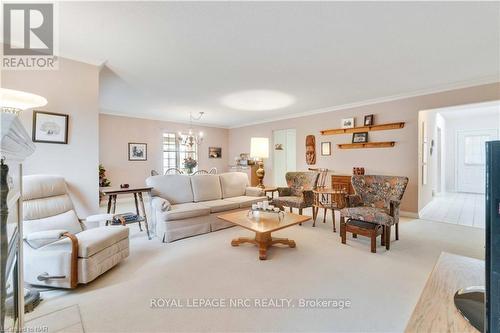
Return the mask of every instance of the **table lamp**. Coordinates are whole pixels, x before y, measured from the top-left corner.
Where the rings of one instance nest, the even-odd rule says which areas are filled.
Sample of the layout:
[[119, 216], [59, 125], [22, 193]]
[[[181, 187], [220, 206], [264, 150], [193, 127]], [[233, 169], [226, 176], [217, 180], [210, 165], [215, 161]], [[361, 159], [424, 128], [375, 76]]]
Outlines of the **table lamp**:
[[250, 157], [258, 159], [258, 169], [256, 172], [257, 177], [259, 181], [258, 187], [263, 189], [265, 187], [263, 181], [265, 174], [263, 159], [268, 158], [269, 156], [269, 139], [260, 137], [251, 137], [251, 148]]

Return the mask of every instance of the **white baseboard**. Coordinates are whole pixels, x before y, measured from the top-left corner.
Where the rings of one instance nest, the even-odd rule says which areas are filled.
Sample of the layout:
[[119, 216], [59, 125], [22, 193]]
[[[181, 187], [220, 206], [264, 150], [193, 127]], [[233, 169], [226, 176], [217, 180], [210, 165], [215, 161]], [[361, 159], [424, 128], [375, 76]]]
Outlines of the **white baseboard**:
[[404, 211], [400, 211], [400, 216], [403, 217], [413, 218], [417, 219], [419, 218], [419, 214], [415, 212]]

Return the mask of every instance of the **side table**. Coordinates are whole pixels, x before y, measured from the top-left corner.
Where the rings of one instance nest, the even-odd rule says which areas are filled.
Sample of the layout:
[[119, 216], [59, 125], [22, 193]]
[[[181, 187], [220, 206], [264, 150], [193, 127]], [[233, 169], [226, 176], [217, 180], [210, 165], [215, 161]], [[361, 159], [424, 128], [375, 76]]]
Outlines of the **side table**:
[[[121, 194], [133, 194], [135, 203], [136, 213], [139, 217], [138, 219], [133, 221], [129, 221], [128, 223], [138, 223], [139, 225], [140, 231], [142, 231], [141, 221], [144, 221], [145, 226], [148, 239], [151, 239], [144, 203], [143, 197], [143, 193], [147, 193], [151, 199], [151, 194], [152, 187], [139, 187], [119, 188], [103, 187], [99, 189], [103, 194], [109, 197], [108, 202], [107, 209], [107, 213], [115, 214], [116, 210], [116, 206], [117, 196]], [[141, 216], [140, 210], [142, 210], [142, 214]]]
[[[266, 187], [263, 189], [264, 193], [264, 195], [268, 197], [269, 199], [273, 199], [274, 197], [274, 192], [278, 192], [278, 188], [277, 187], [273, 187], [269, 186], [271, 187]], [[269, 197], [268, 193], [272, 193], [271, 194]]]
[[345, 207], [346, 201], [347, 192], [343, 189], [319, 188], [313, 191], [314, 196], [313, 207], [313, 227], [314, 227], [320, 208], [324, 209], [323, 219], [323, 223], [326, 223], [326, 218], [327, 210], [331, 210], [332, 216], [333, 228], [333, 232], [336, 232], [335, 210], [339, 210]]

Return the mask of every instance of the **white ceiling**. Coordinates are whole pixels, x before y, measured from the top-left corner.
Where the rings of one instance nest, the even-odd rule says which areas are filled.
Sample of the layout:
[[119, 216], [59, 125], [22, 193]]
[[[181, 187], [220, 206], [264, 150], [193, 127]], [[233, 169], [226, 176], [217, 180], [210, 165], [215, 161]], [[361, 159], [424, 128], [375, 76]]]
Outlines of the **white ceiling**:
[[[478, 117], [497, 116], [500, 121], [500, 101], [495, 101], [497, 102], [492, 102], [461, 106], [455, 107], [445, 108], [439, 109], [439, 113], [446, 119], [460, 119], [472, 117]], [[491, 124], [495, 126], [498, 124]]]
[[[376, 99], [446, 88], [498, 81], [500, 73], [500, 3], [458, 2], [384, 2], [143, 2], [64, 2], [59, 4], [60, 55], [91, 63], [106, 63], [102, 71], [100, 93], [101, 112], [175, 121], [187, 121], [191, 112], [205, 111], [203, 123], [216, 126], [231, 127], [329, 109], [342, 105]], [[259, 110], [247, 111], [240, 108]]]

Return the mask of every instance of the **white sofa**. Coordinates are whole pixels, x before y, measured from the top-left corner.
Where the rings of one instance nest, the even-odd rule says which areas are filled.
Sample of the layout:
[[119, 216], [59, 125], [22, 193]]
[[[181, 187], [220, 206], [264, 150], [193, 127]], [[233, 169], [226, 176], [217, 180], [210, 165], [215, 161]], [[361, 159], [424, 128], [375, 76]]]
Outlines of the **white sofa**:
[[234, 225], [216, 218], [223, 212], [246, 209], [254, 203], [265, 200], [266, 197], [261, 189], [254, 187], [249, 187], [249, 182], [247, 174], [240, 172], [230, 172], [214, 175], [162, 175], [152, 176], [146, 179], [146, 184], [152, 187], [152, 197], [153, 217], [156, 223], [156, 233], [164, 243], [229, 227]]

